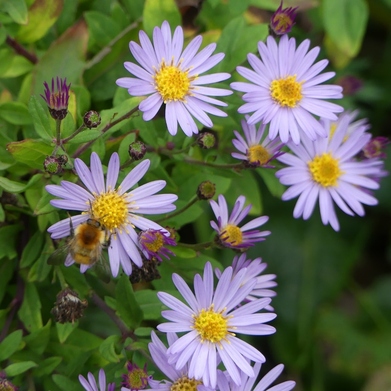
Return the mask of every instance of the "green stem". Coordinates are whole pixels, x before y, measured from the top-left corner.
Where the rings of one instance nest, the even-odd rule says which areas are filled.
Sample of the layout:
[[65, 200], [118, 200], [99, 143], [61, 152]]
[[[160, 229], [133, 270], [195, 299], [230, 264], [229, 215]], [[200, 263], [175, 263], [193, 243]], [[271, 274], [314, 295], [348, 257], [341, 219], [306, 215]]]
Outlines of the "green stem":
[[192, 147], [196, 145], [198, 141], [194, 141], [187, 146], [181, 149], [177, 150], [170, 150], [166, 148], [161, 147], [160, 149], [159, 147], [157, 152], [159, 153], [159, 152], [169, 156], [186, 152]]
[[62, 290], [63, 290], [68, 287], [68, 284], [67, 284], [63, 274], [60, 268], [60, 266], [55, 266], [55, 271], [58, 277]]
[[62, 144], [66, 144], [68, 141], [72, 139], [78, 134], [86, 128], [86, 127], [83, 123], [75, 132], [68, 137], [62, 140]]
[[236, 169], [240, 170], [244, 168], [243, 164], [241, 163], [227, 164], [219, 164], [208, 162], [198, 160], [186, 157], [185, 156], [184, 161], [191, 164], [195, 164], [199, 165], [212, 167], [226, 169]]
[[178, 241], [177, 246], [182, 247], [193, 249], [193, 250], [198, 251], [206, 249], [208, 249], [214, 246], [214, 242], [212, 241], [207, 241], [209, 242], [205, 242], [196, 244], [190, 244], [179, 242]]
[[196, 195], [191, 198], [191, 199], [185, 206], [166, 216], [155, 221], [159, 223], [165, 220], [167, 220], [184, 212], [199, 200], [197, 196], [198, 195]]
[[[101, 131], [101, 136], [114, 126], [122, 121], [131, 117], [139, 108], [139, 106], [136, 106], [136, 107], [132, 109], [128, 112], [116, 120], [108, 123]], [[72, 157], [75, 158], [79, 156], [91, 146], [96, 140], [91, 140], [91, 141], [78, 148], [75, 152]]]
[[52, 153], [52, 156], [55, 156], [57, 151], [60, 148], [58, 147], [64, 148], [62, 147], [61, 132], [61, 121], [62, 120], [58, 119], [56, 121], [56, 145]]

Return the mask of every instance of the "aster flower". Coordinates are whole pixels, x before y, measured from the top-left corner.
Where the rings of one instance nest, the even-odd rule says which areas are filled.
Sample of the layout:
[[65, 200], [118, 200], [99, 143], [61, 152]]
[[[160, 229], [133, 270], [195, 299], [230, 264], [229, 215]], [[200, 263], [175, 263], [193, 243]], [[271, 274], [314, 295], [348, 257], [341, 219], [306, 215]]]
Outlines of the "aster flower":
[[249, 117], [246, 115], [246, 120], [241, 121], [243, 131], [244, 131], [245, 138], [242, 137], [239, 132], [235, 130], [234, 132], [236, 139], [231, 140], [235, 147], [240, 153], [235, 152], [231, 154], [234, 158], [245, 161], [249, 165], [255, 167], [259, 166], [270, 167], [269, 162], [275, 159], [283, 153], [281, 149], [284, 145], [281, 141], [278, 136], [274, 140], [270, 140], [265, 131], [266, 125], [261, 123], [257, 131], [256, 125], [250, 125], [247, 121]]
[[[260, 257], [253, 259], [255, 260], [247, 259], [246, 253], [244, 253], [239, 256], [235, 256], [232, 263], [233, 275], [234, 277], [241, 269], [246, 269], [244, 277], [244, 283], [251, 279], [255, 278], [257, 282], [253, 289], [245, 299], [245, 302], [253, 301], [258, 298], [271, 297], [277, 296], [274, 290], [269, 289], [278, 286], [275, 281], [276, 275], [274, 274], [268, 274], [262, 275], [267, 266]], [[217, 267], [215, 270], [216, 277], [220, 278], [222, 273]], [[269, 305], [265, 307], [265, 309], [271, 311], [275, 310]]]
[[253, 387], [261, 368], [262, 364], [256, 363], [254, 366], [254, 372], [255, 376], [251, 378], [242, 372], [241, 377], [241, 385], [239, 386], [232, 382], [229, 376], [226, 372], [219, 371], [218, 376], [218, 387], [219, 391], [289, 391], [294, 388], [296, 383], [293, 381], [286, 381], [270, 388], [269, 387], [278, 377], [284, 369], [284, 365], [280, 364], [275, 367], [271, 370], [264, 376], [262, 378], [254, 388]]
[[122, 375], [123, 379], [122, 385], [125, 386], [120, 390], [129, 391], [136, 391], [141, 390], [147, 388], [148, 382], [152, 377], [148, 375], [147, 370], [147, 364], [145, 364], [143, 369], [139, 368], [136, 364], [129, 362], [127, 364], [127, 369], [128, 373]]
[[289, 7], [282, 9], [283, 1], [281, 1], [280, 6], [272, 16], [269, 25], [270, 29], [274, 34], [279, 35], [288, 34], [291, 30], [294, 24], [294, 21], [296, 17], [296, 12], [298, 7]]
[[[102, 368], [101, 370], [100, 368], [98, 382], [99, 380], [99, 389], [98, 387], [95, 379], [92, 373], [90, 371], [88, 374], [88, 380], [86, 379], [81, 375], [79, 375], [79, 380], [81, 384], [86, 391], [106, 391], [106, 377], [105, 372]], [[107, 391], [114, 391], [115, 389], [115, 383], [111, 383], [107, 385]]]
[[61, 120], [65, 118], [68, 110], [69, 92], [71, 84], [67, 85], [66, 82], [66, 78], [63, 79], [58, 77], [56, 79], [52, 78], [51, 87], [50, 89], [46, 81], [44, 84], [45, 88], [44, 95], [41, 94], [41, 96], [45, 101], [48, 107], [50, 113], [53, 118], [57, 120]]
[[[139, 240], [135, 227], [141, 230], [153, 229], [170, 234], [156, 223], [142, 216], [142, 214], [157, 214], [170, 212], [176, 208], [172, 203], [178, 198], [175, 194], [154, 195], [165, 186], [166, 182], [161, 180], [151, 182], [129, 191], [146, 173], [150, 164], [150, 160], [144, 160], [131, 171], [117, 188], [116, 187], [120, 166], [118, 153], [112, 153], [107, 169], [106, 184], [101, 162], [95, 151], [91, 155], [91, 169], [80, 159], [74, 159], [75, 170], [86, 189], [76, 184], [66, 181], [61, 181], [60, 185], [49, 185], [45, 187], [49, 193], [60, 198], [49, 201], [54, 207], [82, 211], [82, 213], [63, 220], [49, 227], [48, 231], [53, 239], [59, 239], [70, 235], [70, 219], [74, 228], [92, 218], [98, 220], [104, 229], [110, 242], [108, 249], [111, 271], [114, 277], [118, 275], [120, 263], [126, 275], [132, 274], [132, 260], [138, 267], [142, 267], [142, 260], [139, 250]], [[75, 261], [70, 254], [65, 261], [66, 266], [72, 265]], [[84, 273], [91, 265], [81, 264], [80, 269]]]
[[268, 335], [275, 332], [275, 327], [263, 324], [273, 319], [277, 316], [273, 313], [257, 313], [270, 303], [270, 298], [257, 299], [240, 307], [236, 308], [254, 288], [257, 279], [252, 279], [244, 282], [246, 270], [242, 269], [234, 277], [232, 267], [226, 268], [222, 274], [215, 289], [212, 267], [209, 262], [205, 265], [203, 277], [197, 274], [194, 279], [194, 294], [180, 276], [174, 273], [173, 280], [176, 287], [188, 304], [184, 303], [166, 292], [158, 292], [158, 297], [169, 309], [162, 312], [162, 316], [170, 321], [157, 326], [158, 330], [168, 333], [175, 332], [185, 333], [168, 348], [167, 352], [170, 356], [168, 363], [175, 363], [175, 370], [181, 370], [188, 362], [188, 376], [202, 381], [205, 386], [215, 388], [217, 380], [217, 364], [221, 360], [235, 384], [240, 384], [241, 380], [240, 373], [244, 372], [250, 377], [254, 376], [254, 372], [248, 360], [256, 362], [264, 362], [265, 358], [261, 353], [249, 344], [238, 338], [236, 334], [259, 335]]
[[339, 231], [339, 223], [334, 209], [333, 202], [346, 214], [363, 216], [365, 212], [362, 204], [369, 205], [376, 205], [378, 200], [372, 195], [372, 191], [380, 186], [372, 177], [380, 174], [382, 163], [370, 161], [357, 161], [356, 156], [368, 142], [371, 135], [365, 132], [364, 125], [357, 127], [354, 132], [348, 135], [350, 116], [345, 115], [337, 124], [336, 129], [330, 121], [324, 119], [320, 122], [326, 132], [333, 131], [332, 136], [312, 141], [306, 136], [302, 136], [302, 145], [287, 143], [292, 152], [281, 156], [277, 159], [289, 166], [280, 170], [276, 174], [282, 184], [290, 186], [282, 196], [282, 200], [289, 200], [299, 196], [293, 214], [296, 219], [302, 216], [305, 220], [310, 217], [317, 201], [319, 199], [320, 212], [323, 224], [330, 224], [334, 230]]
[[[153, 361], [163, 374], [166, 375], [169, 380], [157, 380], [150, 378], [149, 381], [150, 390], [161, 391], [183, 390], [192, 391], [197, 391], [198, 386], [203, 384], [201, 380], [197, 380], [188, 376], [188, 367], [187, 363], [181, 370], [176, 370], [174, 365], [168, 362], [170, 356], [167, 352], [167, 348], [152, 330], [151, 337], [152, 342], [148, 344]], [[179, 339], [175, 333], [168, 333], [167, 336], [169, 346], [170, 346]], [[207, 387], [204, 387], [205, 391], [213, 391]], [[122, 388], [122, 391], [128, 391], [128, 389]]]
[[133, 96], [150, 96], [140, 103], [139, 108], [143, 113], [143, 120], [148, 121], [154, 117], [164, 102], [165, 106], [165, 117], [169, 133], [173, 135], [177, 134], [178, 122], [187, 137], [199, 132], [193, 117], [205, 126], [211, 128], [213, 124], [208, 114], [224, 117], [228, 115], [213, 105], [226, 106], [226, 104], [210, 96], [224, 96], [232, 94], [230, 90], [208, 87], [204, 85], [223, 81], [231, 76], [227, 73], [217, 73], [200, 76], [204, 72], [208, 71], [224, 58], [224, 53], [212, 55], [216, 47], [215, 43], [210, 44], [198, 53], [202, 40], [201, 36], [195, 37], [183, 51], [184, 38], [182, 28], [178, 25], [172, 37], [170, 24], [166, 20], [160, 28], [156, 26], [153, 32], [153, 45], [144, 31], [139, 32], [140, 45], [134, 42], [130, 42], [130, 51], [141, 67], [130, 62], [125, 62], [125, 67], [134, 77], [126, 77], [116, 80], [117, 85], [128, 89], [129, 94]]
[[228, 217], [228, 207], [224, 195], [218, 195], [218, 202], [211, 200], [210, 204], [217, 219], [217, 224], [214, 220], [210, 222], [211, 226], [218, 234], [218, 241], [221, 246], [239, 249], [247, 248], [254, 245], [254, 243], [265, 240], [264, 237], [269, 235], [271, 231], [260, 231], [254, 228], [258, 227], [266, 223], [270, 219], [266, 216], [262, 216], [250, 221], [240, 228], [238, 225], [248, 214], [252, 206], [251, 203], [243, 209], [246, 198], [243, 196], [239, 196], [230, 215]]
[[149, 229], [144, 231], [140, 232], [139, 237], [139, 243], [140, 247], [146, 258], [150, 259], [155, 257], [159, 262], [163, 262], [161, 256], [169, 259], [171, 255], [175, 255], [174, 253], [164, 246], [176, 246], [176, 241], [168, 236], [167, 235], [167, 231], [157, 230], [153, 229]]
[[342, 98], [342, 87], [334, 85], [318, 85], [335, 76], [334, 72], [319, 73], [329, 64], [326, 59], [313, 64], [321, 48], [316, 47], [308, 52], [310, 41], [305, 40], [296, 48], [296, 39], [283, 35], [278, 44], [274, 38], [269, 36], [266, 43], [258, 42], [258, 48], [261, 59], [250, 53], [247, 58], [254, 71], [240, 66], [236, 68], [238, 73], [251, 82], [235, 82], [230, 84], [233, 89], [244, 92], [243, 99], [246, 103], [239, 108], [238, 113], [253, 113], [247, 122], [251, 125], [261, 121], [269, 125], [269, 136], [273, 141], [279, 133], [281, 140], [285, 143], [291, 138], [295, 144], [299, 144], [302, 133], [306, 134], [311, 140], [315, 140], [318, 135], [326, 137], [325, 129], [313, 115], [332, 120], [338, 119], [335, 114], [343, 111], [342, 107], [323, 100]]

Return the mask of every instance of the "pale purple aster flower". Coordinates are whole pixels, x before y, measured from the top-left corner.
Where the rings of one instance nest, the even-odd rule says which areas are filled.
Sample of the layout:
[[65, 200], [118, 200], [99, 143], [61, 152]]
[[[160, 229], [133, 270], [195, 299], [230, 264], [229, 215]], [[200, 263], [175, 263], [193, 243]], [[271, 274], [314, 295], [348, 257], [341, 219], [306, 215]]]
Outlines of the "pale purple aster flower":
[[129, 94], [133, 96], [151, 95], [139, 104], [139, 108], [143, 113], [143, 120], [148, 121], [154, 118], [162, 104], [165, 103], [165, 117], [169, 133], [173, 135], [177, 133], [178, 123], [187, 136], [198, 133], [198, 129], [193, 117], [206, 127], [211, 128], [213, 124], [208, 114], [224, 117], [228, 115], [213, 105], [226, 106], [228, 105], [210, 96], [223, 96], [230, 95], [232, 91], [218, 88], [206, 87], [205, 85], [222, 81], [230, 77], [229, 73], [217, 73], [200, 76], [204, 72], [208, 71], [224, 58], [224, 53], [212, 54], [216, 47], [215, 43], [210, 44], [197, 54], [202, 42], [202, 36], [196, 36], [183, 51], [184, 38], [183, 30], [179, 25], [175, 30], [173, 36], [168, 22], [164, 21], [161, 28], [155, 27], [153, 34], [153, 45], [144, 30], [139, 32], [140, 45], [132, 41], [129, 46], [132, 54], [141, 66], [125, 61], [125, 67], [134, 77], [126, 77], [116, 80], [117, 85], [128, 89]]
[[236, 68], [239, 74], [251, 82], [235, 82], [230, 84], [232, 88], [246, 93], [242, 97], [246, 103], [239, 108], [238, 113], [253, 113], [247, 122], [252, 125], [261, 121], [266, 124], [270, 123], [269, 130], [269, 137], [273, 140], [279, 133], [281, 140], [285, 143], [291, 138], [295, 144], [299, 144], [302, 133], [306, 134], [311, 140], [315, 140], [317, 136], [327, 137], [324, 128], [313, 115], [332, 120], [338, 119], [335, 114], [343, 111], [343, 107], [323, 100], [342, 98], [342, 87], [335, 85], [319, 85], [334, 76], [334, 72], [319, 73], [329, 64], [326, 59], [313, 64], [321, 48], [316, 47], [308, 52], [310, 41], [305, 39], [296, 49], [296, 39], [283, 35], [278, 44], [274, 37], [268, 36], [266, 43], [258, 42], [258, 48], [261, 59], [250, 52], [247, 58], [254, 71], [240, 66]]
[[[88, 380], [81, 375], [79, 375], [79, 380], [81, 384], [86, 391], [106, 391], [106, 377], [105, 372], [102, 368], [101, 370], [100, 368], [98, 382], [99, 380], [99, 388], [93, 375], [90, 371], [87, 376]], [[111, 383], [107, 385], [107, 391], [114, 391], [115, 389], [115, 383]]]
[[235, 152], [231, 154], [234, 158], [245, 161], [249, 166], [258, 167], [256, 166], [270, 167], [269, 162], [275, 159], [279, 156], [284, 153], [281, 149], [284, 145], [278, 136], [273, 140], [270, 139], [265, 131], [266, 125], [261, 123], [257, 131], [256, 125], [250, 125], [247, 121], [249, 117], [246, 115], [246, 120], [241, 121], [243, 131], [245, 136], [244, 138], [235, 129], [234, 133], [236, 138], [231, 141], [240, 153]]
[[275, 327], [263, 324], [273, 319], [277, 316], [273, 313], [257, 313], [270, 303], [270, 298], [258, 299], [237, 308], [237, 307], [253, 289], [256, 283], [256, 278], [244, 282], [246, 270], [242, 269], [234, 277], [232, 267], [226, 268], [220, 278], [215, 289], [212, 267], [209, 262], [205, 265], [203, 277], [197, 274], [194, 279], [194, 294], [182, 278], [178, 274], [173, 273], [173, 281], [176, 287], [187, 303], [187, 305], [170, 294], [163, 292], [158, 292], [158, 297], [169, 309], [162, 312], [162, 316], [170, 321], [157, 326], [158, 330], [168, 333], [173, 332], [185, 333], [166, 350], [170, 356], [169, 363], [175, 363], [175, 369], [180, 370], [188, 363], [188, 376], [202, 381], [205, 386], [215, 388], [217, 380], [217, 366], [220, 359], [235, 383], [240, 384], [241, 380], [240, 375], [243, 370], [248, 376], [254, 376], [254, 372], [248, 360], [256, 362], [264, 362], [265, 358], [261, 353], [249, 344], [238, 338], [236, 334], [259, 335], [268, 335], [275, 332]]
[[[251, 279], [256, 278], [257, 282], [253, 289], [245, 299], [245, 302], [253, 301], [259, 298], [270, 297], [275, 297], [277, 293], [269, 288], [275, 288], [278, 284], [274, 281], [277, 275], [273, 274], [266, 274], [262, 275], [267, 266], [260, 257], [253, 259], [255, 260], [247, 259], [246, 253], [234, 257], [232, 264], [234, 277], [241, 269], [247, 269], [244, 278], [244, 283]], [[217, 267], [214, 272], [219, 279], [222, 273]], [[264, 308], [269, 311], [274, 311], [272, 306], [269, 305]]]
[[162, 262], [162, 256], [168, 259], [173, 255], [175, 256], [175, 254], [165, 246], [175, 246], [177, 245], [176, 241], [169, 236], [168, 237], [166, 231], [152, 229], [148, 229], [139, 233], [139, 244], [142, 251], [146, 258], [149, 259], [156, 258], [160, 262]]
[[[151, 336], [152, 342], [148, 344], [150, 353], [155, 364], [160, 370], [169, 380], [157, 380], [150, 378], [149, 383], [150, 388], [145, 391], [155, 390], [156, 391], [187, 390], [196, 390], [198, 386], [203, 385], [202, 381], [189, 377], [188, 372], [188, 363], [180, 370], [175, 369], [175, 365], [168, 363], [170, 356], [167, 352], [167, 348], [152, 330]], [[179, 339], [175, 333], [167, 333], [168, 346], [170, 346]], [[204, 391], [212, 391], [212, 388], [204, 387]], [[122, 391], [130, 391], [126, 388], [122, 388]]]
[[334, 230], [339, 231], [339, 223], [334, 209], [333, 202], [346, 214], [363, 216], [365, 212], [362, 204], [369, 205], [377, 205], [377, 200], [372, 194], [372, 190], [379, 188], [379, 184], [371, 178], [379, 174], [381, 170], [381, 162], [357, 161], [355, 158], [372, 136], [359, 127], [353, 133], [348, 134], [350, 116], [343, 116], [342, 120], [338, 122], [335, 129], [328, 120], [321, 119], [321, 123], [326, 132], [333, 131], [332, 137], [320, 138], [312, 142], [307, 136], [303, 135], [301, 144], [287, 143], [293, 153], [286, 153], [277, 159], [289, 166], [280, 170], [276, 174], [282, 184], [290, 186], [282, 196], [282, 200], [289, 200], [299, 196], [293, 214], [296, 219], [302, 216], [305, 220], [310, 217], [318, 199], [322, 221], [325, 225], [330, 224]]
[[262, 216], [252, 220], [241, 227], [237, 226], [248, 214], [252, 206], [251, 204], [244, 208], [244, 204], [246, 199], [244, 196], [239, 196], [236, 201], [233, 209], [230, 215], [228, 215], [228, 207], [224, 195], [218, 195], [218, 202], [211, 200], [210, 204], [218, 222], [210, 221], [211, 226], [219, 235], [218, 240], [219, 244], [225, 247], [241, 249], [247, 248], [254, 245], [257, 242], [265, 240], [264, 237], [270, 235], [271, 231], [259, 231], [258, 229], [254, 229], [266, 223], [270, 217], [266, 216]]
[[[162, 231], [168, 236], [169, 232], [156, 223], [142, 216], [144, 214], [157, 214], [170, 212], [176, 208], [172, 203], [178, 198], [173, 194], [154, 195], [159, 191], [164, 188], [167, 183], [163, 180], [156, 180], [138, 187], [130, 191], [128, 191], [138, 183], [148, 170], [150, 164], [150, 160], [144, 160], [128, 173], [120, 185], [116, 187], [120, 166], [119, 156], [116, 152], [112, 154], [108, 165], [106, 179], [103, 173], [102, 163], [94, 151], [91, 155], [91, 169], [78, 157], [74, 163], [76, 172], [86, 189], [74, 183], [66, 181], [61, 181], [60, 185], [47, 185], [46, 189], [51, 195], [61, 198], [49, 201], [53, 206], [64, 209], [82, 211], [81, 214], [67, 218], [49, 227], [48, 231], [53, 239], [59, 239], [70, 235], [70, 219], [74, 230], [80, 224], [92, 218], [98, 220], [106, 232], [106, 236], [110, 243], [108, 249], [111, 271], [114, 277], [118, 275], [120, 263], [127, 276], [132, 273], [131, 260], [140, 268], [143, 264], [139, 249], [138, 235], [135, 228], [142, 230], [153, 229]], [[75, 261], [69, 253], [65, 261], [66, 266], [72, 265]], [[91, 265], [81, 264], [80, 269], [84, 273]]]
[[275, 381], [282, 372], [284, 368], [284, 365], [280, 364], [275, 367], [266, 374], [262, 378], [254, 388], [253, 387], [261, 368], [262, 364], [256, 363], [253, 368], [254, 370], [254, 377], [249, 377], [244, 373], [241, 374], [241, 385], [239, 386], [234, 383], [230, 378], [229, 374], [226, 372], [219, 371], [218, 376], [218, 380], [217, 382], [219, 391], [290, 391], [295, 387], [296, 383], [293, 381], [286, 381], [277, 385], [273, 386], [269, 388], [271, 384]]

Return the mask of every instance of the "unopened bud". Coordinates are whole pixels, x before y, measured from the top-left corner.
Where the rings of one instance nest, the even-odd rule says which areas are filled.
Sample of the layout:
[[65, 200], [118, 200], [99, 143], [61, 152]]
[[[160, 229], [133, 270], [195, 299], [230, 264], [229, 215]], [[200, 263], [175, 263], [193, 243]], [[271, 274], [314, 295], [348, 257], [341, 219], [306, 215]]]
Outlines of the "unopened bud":
[[197, 142], [200, 147], [206, 149], [210, 149], [216, 146], [216, 137], [213, 133], [209, 132], [203, 132], [198, 135]]
[[84, 310], [87, 308], [88, 304], [87, 300], [80, 300], [77, 293], [68, 288], [66, 288], [59, 293], [56, 300], [55, 305], [51, 311], [55, 318], [55, 321], [59, 323], [66, 323], [71, 322], [73, 323], [84, 315]]
[[139, 368], [136, 364], [129, 362], [127, 364], [127, 369], [128, 373], [122, 375], [123, 379], [122, 385], [128, 389], [134, 391], [145, 389], [148, 385], [148, 380], [152, 378], [152, 377], [148, 375], [147, 370], [147, 366], [146, 363], [143, 369]]
[[[64, 166], [63, 160], [61, 157], [51, 156], [47, 156], [45, 159], [43, 164], [45, 172], [54, 175], [62, 173], [63, 169], [63, 164]], [[63, 156], [65, 155], [60, 155]]]
[[282, 9], [283, 1], [281, 1], [280, 6], [272, 16], [270, 21], [269, 28], [270, 32], [278, 36], [286, 34], [290, 32], [292, 28], [295, 23], [294, 22], [296, 15], [296, 11], [298, 7], [290, 7]]
[[95, 128], [99, 126], [101, 122], [101, 118], [99, 113], [95, 111], [91, 110], [87, 112], [86, 112], [83, 118], [84, 124], [87, 128], [92, 129], [90, 128]]
[[215, 184], [209, 181], [204, 181], [198, 186], [197, 191], [197, 195], [198, 199], [203, 200], [207, 200], [212, 198], [215, 194], [216, 189]]
[[134, 141], [136, 142], [132, 142], [129, 146], [129, 154], [131, 158], [135, 161], [142, 160], [145, 155], [147, 151], [146, 145], [143, 142], [139, 141]]

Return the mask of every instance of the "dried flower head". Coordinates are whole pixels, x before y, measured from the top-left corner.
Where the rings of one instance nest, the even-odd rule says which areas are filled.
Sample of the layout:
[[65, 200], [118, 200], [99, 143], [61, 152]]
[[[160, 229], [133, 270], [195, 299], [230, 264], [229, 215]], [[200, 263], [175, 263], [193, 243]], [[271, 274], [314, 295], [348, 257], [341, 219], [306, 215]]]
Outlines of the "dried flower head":
[[59, 293], [56, 300], [55, 305], [51, 311], [55, 318], [55, 321], [59, 323], [66, 323], [71, 322], [73, 323], [84, 315], [84, 310], [87, 308], [88, 304], [87, 300], [80, 300], [80, 299], [77, 293], [68, 288], [66, 288]]

